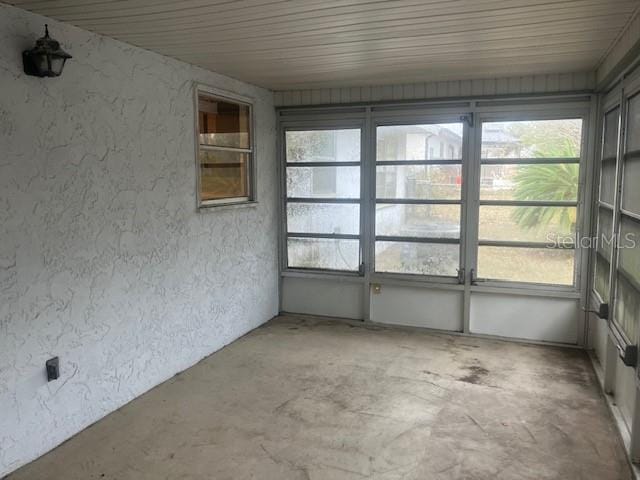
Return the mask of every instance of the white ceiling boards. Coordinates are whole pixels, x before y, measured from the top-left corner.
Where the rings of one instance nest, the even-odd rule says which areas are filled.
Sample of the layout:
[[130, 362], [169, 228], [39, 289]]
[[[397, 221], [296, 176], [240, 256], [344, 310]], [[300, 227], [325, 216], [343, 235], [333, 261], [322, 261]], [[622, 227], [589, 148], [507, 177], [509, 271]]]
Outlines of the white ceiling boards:
[[13, 0], [13, 5], [41, 14], [227, 75], [275, 90], [397, 83], [566, 72], [593, 71], [632, 17], [640, 2], [636, 0], [278, 0], [91, 0]]

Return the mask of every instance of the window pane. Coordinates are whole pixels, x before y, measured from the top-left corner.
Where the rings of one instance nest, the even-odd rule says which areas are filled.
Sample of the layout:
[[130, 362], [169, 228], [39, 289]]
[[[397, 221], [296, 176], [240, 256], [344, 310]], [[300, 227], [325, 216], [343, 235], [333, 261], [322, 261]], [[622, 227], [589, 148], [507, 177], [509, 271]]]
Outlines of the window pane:
[[605, 258], [609, 261], [611, 260], [611, 255], [613, 239], [612, 237], [613, 233], [613, 225], [612, 227], [613, 219], [613, 215], [611, 211], [603, 208], [600, 208], [598, 212], [598, 224], [597, 229], [598, 233], [597, 242], [597, 251]]
[[199, 133], [200, 143], [219, 147], [250, 148], [250, 107], [244, 104], [236, 103], [205, 95], [199, 95]]
[[608, 261], [600, 255], [596, 253], [595, 274], [594, 286], [596, 291], [600, 296], [604, 303], [607, 303], [609, 300], [609, 273], [610, 266]]
[[616, 174], [616, 161], [615, 160], [609, 160], [602, 162], [601, 169], [600, 200], [611, 205], [614, 203], [614, 197]]
[[378, 166], [376, 176], [376, 198], [399, 199], [459, 200], [461, 196], [461, 165], [404, 165], [402, 166]]
[[287, 167], [287, 195], [290, 197], [313, 198], [359, 198], [360, 194], [360, 167]]
[[614, 158], [617, 156], [618, 124], [619, 108], [615, 108], [605, 116], [605, 130], [604, 135], [603, 158]]
[[288, 266], [295, 268], [306, 268], [357, 271], [359, 267], [359, 240], [319, 239], [295, 238], [289, 238], [287, 243], [288, 245]]
[[558, 201], [577, 201], [579, 178], [579, 164], [510, 165], [481, 165], [480, 194], [481, 200], [506, 200], [511, 201], [515, 200], [524, 201], [535, 200]]
[[412, 205], [390, 204], [377, 204], [376, 209], [376, 235], [387, 236], [421, 237], [440, 238], [460, 238], [460, 205]]
[[344, 129], [341, 130], [286, 131], [286, 162], [360, 162], [360, 129]]
[[377, 128], [377, 161], [416, 160], [458, 160], [462, 158], [463, 123], [451, 123], [449, 124], [433, 124], [417, 125], [383, 126]]
[[623, 270], [630, 279], [640, 285], [640, 224], [622, 215], [620, 226], [619, 259], [619, 269]]
[[637, 187], [640, 185], [640, 158], [627, 158], [625, 161], [623, 181], [622, 207], [628, 211], [633, 213], [640, 214], [640, 188]]
[[572, 285], [574, 280], [574, 250], [521, 248], [509, 247], [496, 247], [480, 246], [478, 254], [478, 278], [533, 283], [567, 285]]
[[615, 302], [615, 321], [621, 328], [631, 342], [635, 344], [640, 314], [640, 293], [624, 276], [619, 273], [617, 277], [616, 297]]
[[355, 204], [318, 204], [296, 203], [289, 203], [287, 206], [287, 224], [288, 232], [303, 233], [323, 233], [346, 234], [359, 234], [359, 205]]
[[633, 151], [640, 150], [640, 95], [636, 95], [629, 100], [627, 116], [628, 114], [627, 129], [627, 151]]
[[487, 122], [482, 124], [482, 139], [481, 154], [483, 158], [574, 158], [580, 156], [582, 119], [563, 119], [561, 120], [521, 121], [507, 122]]
[[202, 151], [199, 153], [200, 167], [200, 197], [202, 201], [241, 197], [247, 197], [249, 194], [248, 190], [247, 177], [249, 158], [249, 154], [238, 152], [222, 150], [223, 151]]
[[565, 243], [571, 243], [575, 240], [576, 207], [570, 207], [480, 206], [479, 225], [479, 239], [485, 240], [543, 242], [552, 243], [560, 242]]
[[389, 242], [381, 241], [376, 243], [375, 272], [399, 273], [441, 276], [456, 276], [459, 265], [459, 245], [451, 244], [436, 244]]

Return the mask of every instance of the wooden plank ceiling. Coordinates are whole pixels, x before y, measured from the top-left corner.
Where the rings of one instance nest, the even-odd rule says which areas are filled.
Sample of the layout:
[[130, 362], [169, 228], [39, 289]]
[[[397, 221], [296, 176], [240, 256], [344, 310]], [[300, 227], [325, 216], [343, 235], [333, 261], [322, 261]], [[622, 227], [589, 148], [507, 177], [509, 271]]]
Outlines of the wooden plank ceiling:
[[274, 90], [380, 84], [585, 71], [594, 70], [639, 6], [640, 0], [126, 0], [13, 0], [13, 5], [224, 74]]

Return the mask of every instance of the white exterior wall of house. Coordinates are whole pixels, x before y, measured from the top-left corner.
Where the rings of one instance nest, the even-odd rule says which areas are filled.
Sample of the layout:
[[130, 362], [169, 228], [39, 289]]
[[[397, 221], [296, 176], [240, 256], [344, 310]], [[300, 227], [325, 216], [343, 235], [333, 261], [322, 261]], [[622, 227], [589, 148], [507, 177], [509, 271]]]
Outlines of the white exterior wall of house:
[[[0, 273], [0, 477], [53, 448], [92, 423], [271, 318], [278, 312], [277, 225], [277, 178], [273, 97], [271, 92], [0, 3]], [[196, 185], [194, 81], [255, 99], [257, 183], [258, 206], [201, 212], [196, 211]], [[23, 75], [21, 55], [41, 35], [46, 22], [52, 35], [73, 55], [60, 78], [42, 79]], [[59, 355], [62, 377], [47, 384], [44, 361]]]

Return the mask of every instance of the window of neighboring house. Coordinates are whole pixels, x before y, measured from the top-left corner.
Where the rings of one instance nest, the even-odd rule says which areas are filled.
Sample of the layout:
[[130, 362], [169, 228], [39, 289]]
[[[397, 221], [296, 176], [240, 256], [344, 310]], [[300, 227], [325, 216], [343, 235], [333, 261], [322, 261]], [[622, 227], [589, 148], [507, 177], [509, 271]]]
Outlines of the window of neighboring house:
[[248, 101], [211, 93], [200, 88], [197, 93], [198, 121], [198, 198], [200, 207], [205, 207], [254, 201], [253, 180], [254, 150], [252, 128], [252, 104]]
[[444, 151], [445, 153], [444, 143], [442, 142], [440, 142], [440, 159], [444, 159]]
[[449, 148], [449, 157], [450, 159], [454, 159], [456, 158], [455, 147], [450, 145]]

